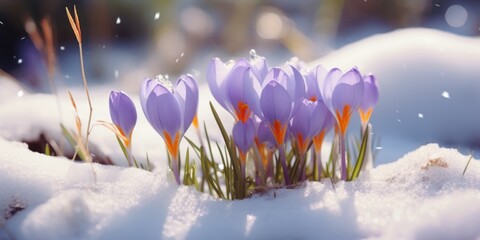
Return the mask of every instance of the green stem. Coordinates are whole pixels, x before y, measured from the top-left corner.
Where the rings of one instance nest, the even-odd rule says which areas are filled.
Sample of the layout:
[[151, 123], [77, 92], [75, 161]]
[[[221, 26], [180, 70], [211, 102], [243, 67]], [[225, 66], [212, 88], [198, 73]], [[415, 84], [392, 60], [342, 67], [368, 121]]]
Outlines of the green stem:
[[287, 186], [291, 184], [290, 178], [289, 175], [289, 170], [287, 166], [286, 159], [286, 154], [284, 144], [283, 144], [278, 147], [279, 153], [279, 159], [282, 166], [284, 177], [285, 185]]

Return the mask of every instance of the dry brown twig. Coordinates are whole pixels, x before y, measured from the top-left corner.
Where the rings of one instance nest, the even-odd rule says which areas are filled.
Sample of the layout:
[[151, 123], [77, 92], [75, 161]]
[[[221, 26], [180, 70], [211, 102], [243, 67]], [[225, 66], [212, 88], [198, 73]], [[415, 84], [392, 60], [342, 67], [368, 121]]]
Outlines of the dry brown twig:
[[[80, 138], [77, 140], [81, 140], [80, 146], [81, 150], [85, 151], [86, 162], [92, 162], [92, 157], [90, 153], [88, 144], [89, 136], [92, 130], [91, 123], [92, 119], [93, 109], [91, 100], [88, 88], [88, 86], [85, 74], [83, 56], [82, 37], [80, 24], [76, 8], [74, 4], [74, 14], [75, 20], [72, 16], [68, 8], [66, 8], [66, 12], [73, 31], [77, 40], [79, 48], [80, 60], [80, 64], [83, 82], [89, 106], [89, 115], [85, 139], [85, 142], [83, 142], [83, 138], [81, 132], [81, 122], [77, 114], [76, 118], [78, 135]], [[73, 104], [74, 102], [72, 97], [70, 93], [70, 97]], [[79, 144], [79, 142], [76, 143]]]

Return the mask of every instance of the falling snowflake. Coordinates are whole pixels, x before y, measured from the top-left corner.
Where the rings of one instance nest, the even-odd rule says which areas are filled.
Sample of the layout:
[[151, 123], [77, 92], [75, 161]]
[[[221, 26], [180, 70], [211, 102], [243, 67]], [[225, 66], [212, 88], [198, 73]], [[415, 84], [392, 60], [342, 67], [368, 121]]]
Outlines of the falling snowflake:
[[24, 91], [22, 90], [21, 90], [17, 92], [17, 97], [22, 97], [24, 95]]
[[384, 148], [382, 147], [377, 147], [374, 149], [378, 150], [382, 150]]
[[0, 20], [0, 25], [4, 25], [5, 24], [1, 21]]
[[64, 46], [60, 46], [60, 50], [63, 51], [65, 50], [65, 47]]
[[155, 13], [155, 15], [154, 20], [158, 20], [160, 16], [160, 13], [159, 12]]
[[418, 113], [418, 117], [421, 119], [423, 119], [423, 117], [424, 117], [422, 113]]
[[22, 64], [23, 61], [20, 57], [17, 62], [19, 63], [17, 64]]
[[120, 17], [117, 17], [116, 22], [117, 25], [121, 23], [121, 21]]
[[114, 75], [117, 80], [119, 76], [119, 71], [117, 70], [115, 70]]
[[450, 97], [449, 92], [445, 91], [442, 92], [442, 97], [447, 98], [445, 99], [450, 99]]

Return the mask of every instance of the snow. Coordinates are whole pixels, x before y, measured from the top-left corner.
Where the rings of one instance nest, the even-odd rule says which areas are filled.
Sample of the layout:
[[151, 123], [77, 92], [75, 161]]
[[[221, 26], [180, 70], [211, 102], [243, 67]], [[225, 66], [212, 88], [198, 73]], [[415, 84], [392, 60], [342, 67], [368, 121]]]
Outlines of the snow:
[[[477, 226], [480, 219], [480, 162], [473, 159], [463, 177], [462, 173], [469, 158], [454, 149], [443, 148], [429, 142], [448, 143], [466, 147], [480, 135], [480, 113], [474, 110], [479, 101], [478, 64], [480, 39], [462, 37], [429, 29], [408, 29], [370, 37], [340, 49], [317, 61], [329, 67], [337, 66], [345, 70], [357, 64], [361, 72], [374, 72], [380, 84], [380, 100], [372, 118], [375, 134], [381, 136], [379, 162], [384, 163], [362, 174], [357, 181], [332, 185], [330, 181], [307, 183], [294, 189], [274, 189], [241, 201], [222, 201], [185, 186], [178, 187], [166, 169], [165, 148], [159, 135], [149, 126], [142, 114], [137, 92], [129, 93], [136, 105], [139, 117], [133, 136], [133, 153], [139, 160], [144, 161], [146, 152], [157, 168], [153, 173], [133, 168], [125, 168], [126, 163], [112, 133], [100, 126], [95, 126], [90, 139], [96, 154], [104, 154], [120, 166], [108, 166], [75, 162], [61, 157], [52, 157], [30, 151], [20, 140], [33, 140], [43, 133], [58, 141], [63, 139], [57, 123], [62, 122], [69, 128], [73, 128], [73, 111], [64, 89], [60, 90], [58, 111], [56, 97], [46, 94], [32, 94], [4, 77], [0, 77], [0, 205], [0, 239], [80, 239], [226, 239], [317, 239], [321, 238], [344, 239], [372, 238], [389, 239], [471, 239], [480, 237], [480, 230]], [[94, 120], [109, 120], [108, 97], [110, 90], [123, 90], [105, 86], [90, 89], [94, 104]], [[213, 99], [204, 83], [200, 88], [199, 120], [205, 122], [214, 140], [221, 140], [207, 103]], [[83, 89], [71, 89], [85, 127], [88, 108]], [[217, 109], [229, 130], [232, 126], [231, 116], [217, 105]], [[192, 139], [197, 140], [196, 132], [190, 128], [186, 135]], [[186, 151], [187, 143], [182, 141], [182, 151]], [[352, 125], [350, 132], [358, 130]]]
[[337, 184], [334, 189], [329, 181], [321, 183], [310, 183], [296, 189], [283, 189], [275, 190], [240, 201], [222, 201], [200, 193], [189, 187], [177, 187], [173, 180], [164, 173], [151, 173], [136, 169], [73, 162], [69, 160], [30, 152], [24, 144], [2, 140], [0, 142], [0, 207], [5, 210], [14, 199], [27, 206], [7, 221], [3, 220], [7, 229], [18, 239], [154, 239], [165, 238], [216, 239], [225, 237], [257, 239], [316, 239], [324, 237], [346, 239], [371, 237], [387, 239], [438, 238], [470, 239], [480, 236], [480, 231], [475, 223], [479, 220], [480, 208], [477, 203], [480, 198], [480, 185], [479, 162], [473, 161], [462, 178], [462, 172], [468, 158], [451, 149], [440, 148], [434, 144], [426, 145], [395, 162], [377, 167], [355, 182]]
[[[321, 63], [327, 67], [338, 67], [342, 69], [348, 69], [356, 65], [362, 73], [373, 73], [378, 79], [380, 90], [380, 100], [372, 115], [371, 121], [375, 131], [381, 139], [380, 143], [383, 148], [379, 153], [379, 162], [387, 162], [401, 157], [405, 152], [413, 150], [418, 146], [432, 142], [436, 142], [455, 147], [465, 146], [469, 148], [477, 148], [480, 134], [480, 112], [476, 111], [480, 96], [477, 92], [480, 88], [480, 72], [478, 71], [480, 55], [480, 38], [464, 37], [432, 29], [413, 28], [394, 31], [390, 33], [375, 35], [346, 46], [310, 64], [310, 66]], [[443, 91], [448, 91], [450, 98], [447, 102], [442, 95]], [[422, 113], [426, 118], [418, 119], [418, 113]], [[396, 144], [400, 140], [406, 144]], [[359, 128], [349, 127], [355, 131]]]

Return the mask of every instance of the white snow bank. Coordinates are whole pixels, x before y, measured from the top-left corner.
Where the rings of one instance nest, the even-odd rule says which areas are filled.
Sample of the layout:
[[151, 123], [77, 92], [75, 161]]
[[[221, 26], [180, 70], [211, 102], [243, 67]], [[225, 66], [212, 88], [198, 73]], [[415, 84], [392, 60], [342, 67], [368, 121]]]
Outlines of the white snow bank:
[[381, 140], [380, 162], [395, 160], [407, 151], [413, 150], [417, 146], [432, 142], [438, 142], [444, 145], [474, 147], [478, 148], [480, 140], [480, 113], [477, 109], [480, 101], [480, 73], [479, 69], [480, 53], [480, 38], [466, 37], [431, 29], [404, 29], [372, 36], [346, 46], [310, 64], [312, 66], [320, 63], [328, 67], [339, 67], [343, 69], [348, 69], [357, 65], [362, 73], [373, 73], [377, 78], [380, 88], [380, 100], [372, 116], [373, 127]]
[[[480, 198], [480, 162], [472, 161], [464, 177], [462, 172], [468, 158], [451, 149], [440, 148], [433, 144], [422, 147], [396, 162], [379, 166], [354, 183], [338, 183], [334, 189], [329, 181], [322, 183], [310, 183], [293, 190], [282, 189], [268, 192], [263, 195], [240, 201], [222, 201], [200, 193], [189, 187], [177, 187], [173, 180], [162, 174], [153, 174], [142, 170], [94, 164], [75, 163], [63, 158], [50, 157], [29, 151], [24, 144], [10, 142], [0, 139], [0, 209], [5, 213], [10, 210], [9, 205], [16, 202], [26, 207], [7, 220], [1, 217], [0, 238], [6, 238], [5, 229], [17, 239], [156, 239], [164, 238], [188, 239], [315, 239], [324, 238], [347, 239], [357, 238], [408, 239], [437, 239], [442, 238], [469, 239], [480, 237], [480, 230], [476, 224], [480, 219], [480, 207], [477, 203]], [[93, 170], [96, 176], [94, 181]]]

